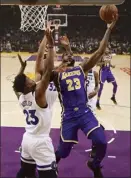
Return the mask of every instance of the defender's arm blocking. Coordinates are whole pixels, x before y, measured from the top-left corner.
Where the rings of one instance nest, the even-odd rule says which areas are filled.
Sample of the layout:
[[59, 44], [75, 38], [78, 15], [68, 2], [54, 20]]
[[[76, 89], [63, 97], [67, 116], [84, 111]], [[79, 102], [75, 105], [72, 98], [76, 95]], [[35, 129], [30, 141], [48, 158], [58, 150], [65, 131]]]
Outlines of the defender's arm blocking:
[[47, 30], [46, 33], [46, 35], [49, 46], [48, 52], [47, 59], [44, 60], [44, 64], [46, 71], [43, 73], [42, 78], [40, 82], [37, 86], [36, 91], [36, 100], [37, 104], [41, 107], [45, 107], [47, 105], [45, 93], [50, 81], [51, 74], [54, 67], [54, 42], [52, 36], [51, 31]]

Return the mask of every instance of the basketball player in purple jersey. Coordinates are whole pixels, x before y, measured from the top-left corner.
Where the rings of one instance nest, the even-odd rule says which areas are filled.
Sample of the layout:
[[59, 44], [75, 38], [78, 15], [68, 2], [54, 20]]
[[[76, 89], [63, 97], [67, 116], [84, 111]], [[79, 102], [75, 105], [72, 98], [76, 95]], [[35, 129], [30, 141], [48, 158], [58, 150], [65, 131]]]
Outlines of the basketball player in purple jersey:
[[112, 83], [113, 87], [113, 93], [111, 99], [115, 105], [116, 104], [117, 104], [115, 96], [117, 91], [117, 84], [114, 76], [111, 71], [111, 68], [115, 68], [115, 66], [111, 64], [112, 55], [109, 50], [108, 48], [107, 48], [105, 53], [98, 64], [99, 67], [100, 65], [99, 77], [100, 83], [100, 87], [98, 92], [98, 96], [96, 105], [97, 109], [101, 110], [100, 101], [101, 93], [102, 95], [103, 86], [106, 80], [108, 83]]
[[[67, 54], [63, 55], [63, 61], [61, 65], [55, 69], [52, 73], [53, 80], [57, 89], [59, 95], [59, 99], [62, 107], [62, 119], [61, 128], [60, 141], [58, 149], [56, 152], [56, 157], [57, 163], [62, 159], [60, 158], [65, 158], [69, 155], [74, 144], [78, 143], [77, 133], [80, 128], [88, 138], [92, 140], [93, 146], [95, 146], [95, 153], [92, 159], [88, 161], [88, 166], [93, 172], [95, 178], [102, 178], [103, 176], [101, 170], [101, 162], [105, 156], [107, 147], [107, 142], [105, 136], [104, 131], [102, 127], [98, 122], [96, 118], [90, 109], [87, 105], [88, 101], [85, 86], [85, 77], [90, 69], [93, 68], [105, 52], [108, 42], [111, 31], [114, 26], [116, 22], [116, 18], [114, 18], [114, 22], [108, 26], [108, 28], [100, 44], [99, 48], [90, 58], [90, 60], [82, 62], [81, 65], [74, 67], [74, 60], [71, 54]], [[67, 45], [68, 50], [69, 44], [65, 42], [64, 45]]]

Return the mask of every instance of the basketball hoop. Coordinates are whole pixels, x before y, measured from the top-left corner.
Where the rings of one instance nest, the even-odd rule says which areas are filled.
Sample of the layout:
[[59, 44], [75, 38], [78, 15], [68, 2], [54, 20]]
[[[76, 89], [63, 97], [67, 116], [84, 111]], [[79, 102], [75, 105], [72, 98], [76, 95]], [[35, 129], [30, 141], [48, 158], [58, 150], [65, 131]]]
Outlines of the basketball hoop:
[[39, 30], [44, 30], [45, 28], [45, 24], [46, 26], [45, 22], [47, 13], [48, 6], [47, 5], [43, 6], [40, 5], [36, 6], [23, 5], [19, 5], [19, 7], [21, 11], [21, 25], [20, 29], [25, 32], [26, 31], [33, 31], [37, 32]]

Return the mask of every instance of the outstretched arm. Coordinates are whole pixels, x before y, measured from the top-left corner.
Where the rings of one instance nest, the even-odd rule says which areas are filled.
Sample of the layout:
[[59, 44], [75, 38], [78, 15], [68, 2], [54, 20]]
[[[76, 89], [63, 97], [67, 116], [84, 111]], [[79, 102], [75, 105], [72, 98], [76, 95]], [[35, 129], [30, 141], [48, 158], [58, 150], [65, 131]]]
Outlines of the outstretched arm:
[[39, 47], [39, 48], [36, 60], [35, 69], [35, 81], [37, 82], [41, 80], [41, 76], [42, 72], [44, 69], [43, 61], [44, 57], [45, 47], [46, 49], [47, 40], [46, 35], [45, 35]]
[[[20, 69], [17, 75], [17, 76], [23, 74], [25, 70], [27, 63], [26, 61], [23, 61], [21, 56], [19, 55], [21, 54], [18, 54], [18, 58], [21, 65]], [[17, 92], [13, 89], [15, 88], [12, 89], [14, 90], [16, 97], [17, 95], [18, 100], [20, 96], [20, 93]]]
[[[47, 41], [48, 43], [46, 35], [44, 35], [43, 39], [39, 47], [37, 56], [36, 60], [35, 69], [35, 81], [37, 82], [41, 80], [42, 76], [42, 75], [45, 71], [46, 70], [44, 64], [44, 60], [43, 62], [44, 58], [45, 51], [47, 47]], [[47, 29], [49, 29], [50, 31], [51, 22], [50, 20], [47, 24]]]
[[41, 81], [38, 84], [36, 90], [36, 100], [37, 104], [41, 107], [45, 107], [47, 105], [45, 93], [50, 81], [51, 74], [54, 67], [54, 42], [51, 31], [48, 28], [46, 31], [46, 35], [48, 43], [49, 47], [48, 45], [48, 50], [47, 59], [44, 60], [44, 64], [46, 71], [43, 73]]
[[25, 70], [27, 64], [26, 61], [23, 61], [21, 56], [19, 55], [21, 54], [18, 54], [18, 58], [21, 65], [20, 69], [17, 75], [23, 74]]
[[88, 72], [89, 70], [95, 66], [100, 59], [104, 53], [105, 53], [108, 42], [111, 32], [111, 31], [115, 25], [116, 21], [116, 17], [115, 20], [115, 21], [111, 23], [108, 27], [102, 40], [98, 49], [90, 58], [91, 59], [87, 61], [85, 60], [81, 65], [84, 71], [84, 72]]

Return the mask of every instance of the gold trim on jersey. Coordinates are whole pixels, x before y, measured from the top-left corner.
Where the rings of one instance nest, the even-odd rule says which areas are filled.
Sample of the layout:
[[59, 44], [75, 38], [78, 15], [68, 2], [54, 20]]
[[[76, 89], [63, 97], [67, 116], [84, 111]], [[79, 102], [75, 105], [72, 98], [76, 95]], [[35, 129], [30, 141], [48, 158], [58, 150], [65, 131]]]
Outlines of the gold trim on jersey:
[[79, 66], [83, 73], [84, 77], [86, 77], [86, 75], [81, 65], [79, 65]]
[[103, 83], [101, 79], [102, 71], [102, 69], [100, 69], [99, 74], [99, 79], [100, 83]]
[[61, 115], [62, 120], [63, 120], [64, 108], [62, 97], [61, 92], [60, 79], [60, 74], [62, 73], [58, 73], [58, 81], [59, 89], [58, 93], [60, 101], [60, 103], [62, 108]]

